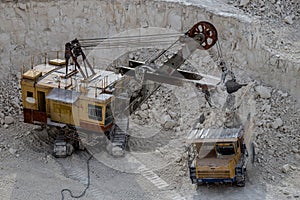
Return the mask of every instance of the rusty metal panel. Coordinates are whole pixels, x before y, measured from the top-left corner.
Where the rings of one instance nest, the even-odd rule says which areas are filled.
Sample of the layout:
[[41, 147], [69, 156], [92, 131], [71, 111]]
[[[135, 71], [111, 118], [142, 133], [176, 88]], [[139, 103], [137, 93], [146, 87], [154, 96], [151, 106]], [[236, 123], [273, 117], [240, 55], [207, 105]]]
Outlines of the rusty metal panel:
[[111, 129], [113, 125], [113, 123], [110, 124], [106, 126], [104, 126], [96, 124], [83, 121], [80, 121], [80, 128], [91, 131], [99, 133], [99, 132], [102, 133]]
[[80, 127], [84, 129], [93, 131], [98, 132], [103, 132], [102, 127], [100, 125], [88, 123], [83, 121], [80, 121]]
[[24, 108], [23, 110], [24, 116], [24, 121], [25, 123], [29, 123], [33, 124], [34, 122], [38, 122], [47, 123], [47, 116], [46, 112], [37, 111], [37, 110], [28, 109]]
[[47, 116], [46, 112], [36, 111], [38, 110], [32, 110], [32, 115], [33, 121], [41, 122], [43, 123], [47, 123]]
[[31, 109], [23, 108], [24, 120], [25, 123], [33, 123], [32, 116], [32, 110]]

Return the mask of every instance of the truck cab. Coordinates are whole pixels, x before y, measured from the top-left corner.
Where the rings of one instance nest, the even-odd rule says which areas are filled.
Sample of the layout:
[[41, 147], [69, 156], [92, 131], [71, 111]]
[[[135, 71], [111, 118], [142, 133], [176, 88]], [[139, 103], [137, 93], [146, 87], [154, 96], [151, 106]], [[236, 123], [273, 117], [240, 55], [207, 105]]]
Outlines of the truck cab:
[[188, 155], [189, 159], [188, 162], [191, 180], [193, 184], [210, 183], [235, 183], [239, 186], [245, 186], [245, 177], [247, 158], [247, 150], [243, 138], [243, 127], [239, 128], [227, 128], [205, 129], [193, 129], [190, 133], [188, 137], [189, 148]]

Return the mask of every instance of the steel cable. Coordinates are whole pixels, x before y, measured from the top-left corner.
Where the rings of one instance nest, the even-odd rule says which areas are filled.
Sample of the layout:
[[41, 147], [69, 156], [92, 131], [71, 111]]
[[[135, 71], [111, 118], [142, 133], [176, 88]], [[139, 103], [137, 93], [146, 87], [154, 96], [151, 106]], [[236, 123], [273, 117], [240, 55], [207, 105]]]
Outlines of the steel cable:
[[109, 39], [111, 40], [116, 39], [136, 38], [153, 37], [160, 37], [161, 39], [161, 36], [179, 36], [184, 34], [181, 33], [167, 33], [163, 34], [157, 34], [141, 35], [125, 36], [119, 36], [108, 38], [110, 37], [96, 38], [87, 38], [77, 39], [81, 42], [88, 41], [97, 41], [97, 40], [101, 41]]

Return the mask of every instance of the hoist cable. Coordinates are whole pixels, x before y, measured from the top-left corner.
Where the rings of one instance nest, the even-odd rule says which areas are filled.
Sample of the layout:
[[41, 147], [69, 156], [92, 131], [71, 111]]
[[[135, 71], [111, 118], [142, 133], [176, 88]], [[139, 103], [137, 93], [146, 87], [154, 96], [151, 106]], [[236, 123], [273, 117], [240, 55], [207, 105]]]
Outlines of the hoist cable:
[[87, 38], [77, 39], [81, 42], [88, 41], [94, 41], [101, 40], [99, 41], [110, 39], [110, 40], [119, 39], [136, 38], [153, 37], [170, 36], [179, 36], [184, 34], [181, 33], [166, 33], [162, 34], [157, 34], [141, 35], [124, 36], [107, 37], [99, 38]]

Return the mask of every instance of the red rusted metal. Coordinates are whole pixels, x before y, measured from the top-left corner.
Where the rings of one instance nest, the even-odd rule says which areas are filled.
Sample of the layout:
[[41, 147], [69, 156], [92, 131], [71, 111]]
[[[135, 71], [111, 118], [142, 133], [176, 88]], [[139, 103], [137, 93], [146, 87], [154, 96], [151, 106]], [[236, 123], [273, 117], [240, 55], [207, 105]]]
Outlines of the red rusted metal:
[[30, 109], [25, 108], [23, 109], [24, 121], [26, 123], [33, 123], [32, 114], [32, 110]]
[[46, 112], [42, 112], [37, 110], [28, 109], [24, 108], [23, 110], [24, 116], [24, 121], [25, 123], [29, 123], [34, 124], [36, 122], [45, 123], [46, 125], [47, 121], [47, 116]]
[[188, 36], [195, 39], [200, 42], [200, 45], [206, 50], [212, 47], [217, 41], [218, 37], [216, 28], [210, 23], [208, 22], [200, 21], [191, 28], [187, 33]]

